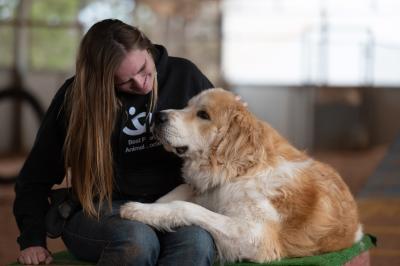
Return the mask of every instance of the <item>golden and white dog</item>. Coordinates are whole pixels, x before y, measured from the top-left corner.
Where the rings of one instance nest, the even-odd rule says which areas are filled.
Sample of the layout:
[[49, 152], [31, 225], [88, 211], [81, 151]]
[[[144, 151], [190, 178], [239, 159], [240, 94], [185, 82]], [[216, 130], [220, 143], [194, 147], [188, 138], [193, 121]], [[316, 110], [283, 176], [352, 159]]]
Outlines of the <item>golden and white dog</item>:
[[348, 248], [362, 237], [356, 204], [348, 188], [337, 172], [327, 165], [314, 160], [292, 146], [272, 128], [266, 123], [259, 120], [246, 109], [230, 92], [219, 89], [212, 89], [203, 92], [191, 99], [187, 107], [181, 110], [166, 110], [155, 116], [154, 135], [162, 142], [166, 149], [174, 152], [184, 159], [183, 175], [187, 184], [180, 186], [153, 204], [130, 202], [121, 207], [121, 217], [140, 221], [161, 230], [170, 230], [176, 227], [188, 225], [197, 225], [205, 229], [213, 236], [221, 259], [227, 261], [249, 260], [256, 262], [263, 262], [288, 257], [306, 256]]

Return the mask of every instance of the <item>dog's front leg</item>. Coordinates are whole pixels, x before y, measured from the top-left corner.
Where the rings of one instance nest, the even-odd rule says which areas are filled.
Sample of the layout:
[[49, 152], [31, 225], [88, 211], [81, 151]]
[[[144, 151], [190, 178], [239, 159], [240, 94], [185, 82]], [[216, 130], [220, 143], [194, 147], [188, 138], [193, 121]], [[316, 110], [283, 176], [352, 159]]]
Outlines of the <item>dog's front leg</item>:
[[171, 201], [173, 202], [159, 203], [155, 203], [147, 204], [136, 202], [129, 202], [121, 206], [120, 213], [121, 217], [127, 219], [139, 221], [146, 224], [150, 225], [156, 228], [161, 230], [172, 231], [174, 227], [177, 227], [192, 224], [185, 217], [185, 209], [184, 205], [189, 202], [179, 201]]
[[[134, 202], [130, 202], [123, 205], [120, 212], [122, 218], [136, 220], [152, 226], [160, 230], [171, 230], [175, 227], [190, 225], [196, 225], [201, 227], [210, 233], [213, 237], [219, 252], [220, 257], [224, 260], [231, 261], [246, 259], [255, 261], [259, 261], [259, 249], [265, 232], [262, 225], [248, 222], [243, 219], [232, 218], [224, 215], [213, 212], [199, 205], [193, 203], [181, 201], [175, 201], [168, 203], [161, 203], [145, 204]], [[274, 256], [266, 259], [268, 260], [275, 259]]]

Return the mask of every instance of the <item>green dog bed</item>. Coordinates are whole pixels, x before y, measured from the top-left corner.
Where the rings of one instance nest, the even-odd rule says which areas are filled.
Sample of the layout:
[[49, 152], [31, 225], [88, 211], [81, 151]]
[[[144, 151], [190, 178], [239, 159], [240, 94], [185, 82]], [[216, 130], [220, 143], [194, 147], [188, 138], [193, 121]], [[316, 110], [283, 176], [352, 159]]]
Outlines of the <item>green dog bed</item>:
[[[262, 266], [301, 266], [305, 265], [310, 266], [337, 266], [345, 264], [374, 246], [376, 246], [376, 238], [371, 235], [365, 235], [360, 242], [356, 243], [352, 247], [336, 252], [328, 253], [316, 256], [305, 257], [299, 258], [290, 258], [272, 262], [259, 264], [247, 262], [231, 263], [227, 263], [223, 265], [227, 266], [256, 266], [254, 265]], [[63, 252], [54, 253], [53, 256], [54, 261], [53, 261], [52, 265], [94, 265], [94, 264], [78, 260], [71, 254], [67, 251], [61, 251]], [[16, 265], [22, 265], [16, 262], [8, 265]], [[221, 265], [219, 263], [215, 263], [215, 266]]]

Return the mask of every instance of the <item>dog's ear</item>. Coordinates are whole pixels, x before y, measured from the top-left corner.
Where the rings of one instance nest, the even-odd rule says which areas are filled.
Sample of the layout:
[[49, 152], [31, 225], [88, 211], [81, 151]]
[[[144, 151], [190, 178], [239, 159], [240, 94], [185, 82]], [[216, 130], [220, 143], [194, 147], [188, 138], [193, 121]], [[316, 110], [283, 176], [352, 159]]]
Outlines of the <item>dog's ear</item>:
[[227, 121], [226, 126], [220, 129], [220, 135], [217, 143], [214, 143], [213, 151], [211, 155], [211, 158], [214, 169], [222, 167], [224, 172], [230, 177], [242, 176], [249, 172], [253, 168], [255, 168], [266, 154], [265, 145], [265, 134], [263, 124], [257, 119], [243, 106], [236, 106], [227, 111]]

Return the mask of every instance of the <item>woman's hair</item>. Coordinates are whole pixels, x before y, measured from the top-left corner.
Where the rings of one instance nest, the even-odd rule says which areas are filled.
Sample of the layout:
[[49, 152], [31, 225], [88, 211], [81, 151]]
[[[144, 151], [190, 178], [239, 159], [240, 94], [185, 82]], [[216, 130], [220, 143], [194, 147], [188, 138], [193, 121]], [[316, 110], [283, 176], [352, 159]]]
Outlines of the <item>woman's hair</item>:
[[[149, 39], [140, 31], [136, 28], [114, 19], [107, 19], [93, 25], [82, 39], [76, 61], [76, 75], [72, 87], [68, 90], [65, 101], [68, 123], [66, 138], [64, 144], [65, 168], [67, 169], [67, 177], [70, 177], [73, 190], [82, 205], [83, 209], [87, 214], [98, 217], [100, 208], [103, 202], [107, 201], [111, 205], [114, 175], [113, 156], [111, 139], [116, 123], [118, 111], [120, 105], [116, 95], [114, 75], [127, 53], [133, 50], [148, 50], [154, 56], [155, 48]], [[157, 78], [154, 74], [155, 79], [152, 93], [150, 110], [154, 109], [157, 96]], [[96, 207], [94, 201], [99, 201]]]

